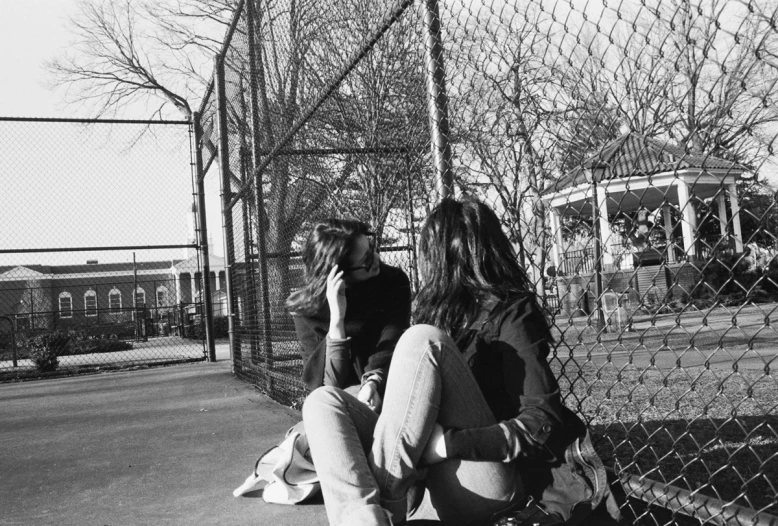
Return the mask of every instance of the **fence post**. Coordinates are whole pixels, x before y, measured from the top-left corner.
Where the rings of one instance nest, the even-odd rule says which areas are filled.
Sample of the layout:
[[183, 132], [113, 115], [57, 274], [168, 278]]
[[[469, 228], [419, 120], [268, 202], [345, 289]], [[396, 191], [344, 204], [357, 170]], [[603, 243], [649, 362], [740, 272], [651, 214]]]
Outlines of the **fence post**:
[[[256, 232], [257, 254], [259, 269], [262, 316], [263, 325], [262, 330], [265, 359], [269, 371], [273, 371], [273, 354], [271, 332], [271, 315], [268, 284], [265, 229], [261, 218], [264, 207], [263, 184], [263, 170], [258, 169], [261, 164], [261, 125], [259, 111], [259, 78], [264, 73], [257, 70], [262, 67], [261, 61], [262, 57], [258, 55], [256, 48], [257, 43], [255, 21], [256, 16], [254, 2], [250, 0], [246, 4], [247, 8], [249, 52], [250, 92], [252, 143], [252, 166], [253, 170], [257, 220]], [[267, 387], [272, 393], [272, 376], [267, 375]], [[265, 86], [263, 81], [261, 88], [264, 94]]]
[[411, 274], [413, 282], [413, 291], [419, 291], [419, 285], [417, 251], [416, 234], [414, 222], [413, 190], [412, 183], [411, 165], [410, 154], [406, 147], [404, 154], [407, 187], [408, 203], [407, 210], [410, 242], [411, 248]]
[[426, 0], [424, 24], [426, 29], [425, 49], [427, 66], [426, 70], [429, 120], [431, 139], [432, 157], [435, 165], [436, 183], [436, 188], [439, 200], [449, 196], [453, 190], [452, 154], [449, 139], [450, 133], [448, 115], [447, 96], [445, 84], [445, 70], [443, 62], [443, 51], [438, 0]]
[[199, 228], [199, 246], [203, 260], [203, 279], [202, 298], [204, 302], [205, 320], [205, 332], [209, 362], [216, 362], [215, 345], [213, 330], [213, 311], [210, 281], [210, 273], [209, 250], [207, 229], [204, 179], [202, 151], [199, 146], [202, 138], [202, 132], [200, 122], [200, 112], [193, 112], [191, 127], [193, 128], [194, 138], [195, 164], [198, 202], [197, 209], [197, 220]]
[[225, 76], [223, 56], [217, 55], [215, 59], [215, 89], [217, 106], [218, 134], [218, 150], [220, 173], [221, 173], [220, 186], [224, 236], [224, 255], [227, 301], [228, 334], [231, 358], [234, 357], [235, 347], [238, 342], [235, 333], [235, 324], [236, 300], [234, 292], [233, 258], [234, 244], [234, 238], [232, 210], [229, 204], [232, 198], [230, 175], [229, 146], [227, 107], [225, 88]]
[[15, 335], [15, 326], [14, 321], [11, 317], [7, 316], [0, 316], [0, 320], [5, 320], [9, 323], [11, 339], [12, 355], [12, 365], [14, 368], [18, 367], [18, 360], [16, 344]]

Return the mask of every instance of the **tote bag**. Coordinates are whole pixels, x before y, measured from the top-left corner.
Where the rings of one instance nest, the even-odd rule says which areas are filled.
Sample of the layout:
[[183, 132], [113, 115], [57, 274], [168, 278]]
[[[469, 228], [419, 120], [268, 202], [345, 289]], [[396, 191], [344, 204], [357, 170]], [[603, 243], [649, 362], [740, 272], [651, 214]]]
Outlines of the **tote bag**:
[[233, 492], [234, 497], [242, 496], [262, 480], [268, 481], [263, 493], [263, 498], [267, 503], [286, 504], [297, 504], [317, 494], [320, 490], [320, 483], [310, 456], [310, 451], [302, 421], [288, 430], [283, 441], [266, 452], [256, 460], [253, 472], [240, 487]]

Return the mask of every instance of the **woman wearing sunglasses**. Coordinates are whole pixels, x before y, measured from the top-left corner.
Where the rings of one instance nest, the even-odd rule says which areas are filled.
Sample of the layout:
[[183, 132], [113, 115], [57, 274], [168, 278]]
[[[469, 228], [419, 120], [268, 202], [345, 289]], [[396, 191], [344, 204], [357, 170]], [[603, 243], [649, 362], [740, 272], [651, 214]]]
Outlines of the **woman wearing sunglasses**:
[[305, 242], [302, 253], [305, 270], [304, 286], [287, 299], [287, 308], [292, 313], [303, 359], [303, 381], [311, 391], [323, 385], [347, 389], [372, 410], [380, 411], [389, 365], [396, 343], [409, 324], [410, 310], [410, 286], [408, 277], [401, 269], [381, 263], [376, 247], [375, 235], [365, 223], [351, 219], [330, 219], [315, 226]]

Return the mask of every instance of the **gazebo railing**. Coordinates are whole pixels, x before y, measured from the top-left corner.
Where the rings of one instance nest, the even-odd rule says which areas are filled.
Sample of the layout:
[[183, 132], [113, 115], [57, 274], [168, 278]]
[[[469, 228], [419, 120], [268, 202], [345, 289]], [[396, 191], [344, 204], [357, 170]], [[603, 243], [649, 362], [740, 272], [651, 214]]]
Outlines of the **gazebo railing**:
[[594, 250], [591, 248], [585, 248], [580, 250], [569, 250], [562, 255], [561, 270], [562, 275], [568, 275], [592, 273], [594, 270]]

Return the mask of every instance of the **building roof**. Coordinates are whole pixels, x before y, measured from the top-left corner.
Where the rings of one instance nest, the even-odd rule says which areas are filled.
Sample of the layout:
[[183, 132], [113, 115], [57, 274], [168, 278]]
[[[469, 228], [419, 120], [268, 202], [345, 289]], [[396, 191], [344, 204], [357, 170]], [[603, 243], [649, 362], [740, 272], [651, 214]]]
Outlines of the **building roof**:
[[[201, 272], [199, 257], [195, 255], [186, 260], [177, 261], [175, 265], [175, 270], [180, 273], [183, 272]], [[212, 271], [219, 269], [220, 270], [224, 268], [224, 259], [209, 253], [209, 266]]]
[[129, 273], [134, 271], [143, 272], [154, 271], [167, 272], [175, 265], [183, 260], [163, 260], [165, 261], [139, 262], [134, 264], [130, 262], [94, 264], [64, 265], [34, 265], [0, 266], [0, 281], [17, 281], [21, 280], [54, 278], [63, 275], [104, 273], [108, 275], [120, 273]]
[[740, 174], [748, 169], [734, 162], [697, 151], [690, 150], [633, 132], [622, 136], [604, 145], [600, 151], [584, 160], [580, 166], [565, 174], [554, 184], [542, 193], [549, 194], [587, 183], [584, 170], [601, 163], [607, 165], [604, 180], [624, 178], [645, 177], [659, 173], [683, 170], [726, 170]]

